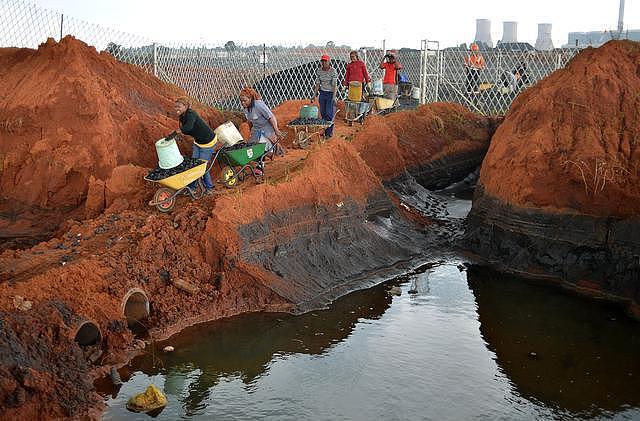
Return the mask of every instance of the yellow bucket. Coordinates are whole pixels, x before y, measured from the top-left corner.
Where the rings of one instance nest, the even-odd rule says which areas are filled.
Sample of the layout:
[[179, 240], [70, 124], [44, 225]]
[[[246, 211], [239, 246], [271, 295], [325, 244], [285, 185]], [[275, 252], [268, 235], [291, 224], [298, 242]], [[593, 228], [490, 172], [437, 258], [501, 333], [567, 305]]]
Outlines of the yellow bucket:
[[349, 82], [348, 95], [348, 99], [351, 101], [358, 102], [362, 101], [362, 82], [353, 81]]

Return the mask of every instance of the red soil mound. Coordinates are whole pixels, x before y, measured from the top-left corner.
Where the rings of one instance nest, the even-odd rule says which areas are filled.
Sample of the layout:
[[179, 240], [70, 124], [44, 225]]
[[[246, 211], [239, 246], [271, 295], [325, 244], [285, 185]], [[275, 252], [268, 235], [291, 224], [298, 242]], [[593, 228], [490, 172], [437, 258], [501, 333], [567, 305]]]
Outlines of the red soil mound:
[[[56, 214], [67, 216], [70, 211], [82, 205], [89, 189], [90, 178], [104, 182], [111, 176], [115, 167], [131, 163], [150, 168], [157, 164], [153, 142], [177, 127], [171, 100], [185, 93], [174, 86], [166, 84], [137, 67], [116, 61], [110, 54], [101, 53], [70, 36], [57, 43], [50, 39], [36, 50], [24, 49], [0, 49], [0, 92], [5, 93], [0, 98], [0, 188], [2, 192], [0, 209], [12, 208], [13, 213], [34, 209], [57, 210]], [[198, 109], [214, 127], [223, 121], [218, 111]], [[96, 214], [92, 207], [88, 214]]]
[[636, 215], [640, 213], [640, 94], [640, 43], [628, 41], [612, 41], [597, 49], [588, 48], [576, 56], [565, 69], [559, 70], [519, 96], [514, 103], [505, 120], [496, 133], [482, 167], [480, 182], [487, 194], [505, 202], [518, 206], [544, 208], [562, 212], [620, 216]]
[[493, 126], [488, 119], [471, 112], [459, 104], [441, 103], [420, 106], [415, 110], [394, 113], [384, 117], [369, 117], [363, 129], [354, 136], [353, 143], [369, 166], [373, 168], [377, 175], [386, 179], [394, 178], [407, 169], [421, 166], [445, 156], [457, 153], [486, 150], [493, 131]]

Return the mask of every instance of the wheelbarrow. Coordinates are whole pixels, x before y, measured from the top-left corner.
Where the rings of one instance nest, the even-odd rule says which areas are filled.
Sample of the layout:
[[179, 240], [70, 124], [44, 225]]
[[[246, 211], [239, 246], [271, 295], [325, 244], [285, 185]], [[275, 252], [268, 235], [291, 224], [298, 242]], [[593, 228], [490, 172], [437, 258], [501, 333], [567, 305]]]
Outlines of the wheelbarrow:
[[354, 122], [364, 123], [364, 120], [367, 114], [368, 115], [372, 108], [372, 103], [367, 101], [354, 101], [344, 100], [345, 108], [345, 122], [350, 126], [352, 126]]
[[[266, 150], [267, 143], [256, 143], [251, 145], [243, 144], [236, 145], [220, 149], [221, 157], [219, 162], [222, 168], [221, 182], [228, 188], [233, 188], [243, 181], [246, 177], [251, 176], [258, 181], [262, 180], [264, 176], [264, 159], [269, 158], [272, 160], [278, 149], [281, 138], [278, 138], [272, 145], [271, 150]], [[259, 172], [256, 168], [260, 168]]]
[[296, 145], [302, 149], [307, 149], [310, 145], [313, 137], [317, 135], [319, 137], [323, 136], [326, 129], [334, 124], [335, 117], [340, 111], [338, 108], [334, 113], [332, 121], [326, 121], [326, 124], [289, 124], [285, 126], [294, 130], [294, 137], [293, 144]]
[[[155, 207], [161, 212], [168, 212], [172, 210], [176, 203], [177, 196], [181, 194], [188, 194], [192, 199], [197, 200], [201, 198], [205, 192], [205, 188], [202, 180], [202, 176], [211, 169], [215, 158], [209, 161], [201, 160], [203, 162], [182, 172], [158, 180], [150, 179], [149, 174], [143, 178], [151, 182], [160, 184], [162, 186], [157, 189], [152, 200], [148, 204]], [[196, 189], [193, 190], [187, 186], [196, 181]]]

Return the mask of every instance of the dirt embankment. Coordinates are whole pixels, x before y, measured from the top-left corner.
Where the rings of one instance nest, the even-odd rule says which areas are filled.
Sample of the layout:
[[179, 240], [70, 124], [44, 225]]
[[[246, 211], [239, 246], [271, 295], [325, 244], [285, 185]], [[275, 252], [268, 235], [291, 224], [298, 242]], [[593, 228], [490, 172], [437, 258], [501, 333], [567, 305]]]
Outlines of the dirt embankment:
[[[0, 67], [7, 72], [0, 85], [8, 93], [2, 100], [1, 121], [10, 122], [1, 129], [3, 206], [8, 210], [0, 228], [6, 238], [15, 235], [18, 225], [25, 236], [49, 235], [49, 239], [25, 250], [6, 250], [0, 256], [0, 418], [41, 418], [96, 417], [101, 402], [89, 380], [122, 363], [144, 346], [129, 330], [126, 320], [142, 311], [130, 297], [147, 296], [152, 311], [143, 322], [154, 339], [165, 338], [191, 324], [250, 311], [305, 311], [359, 287], [369, 285], [390, 270], [451, 241], [447, 226], [431, 227], [426, 232], [399, 211], [380, 180], [380, 169], [363, 139], [348, 142], [388, 119], [403, 156], [396, 169], [386, 163], [383, 169], [391, 177], [423, 162], [409, 147], [419, 144], [431, 154], [445, 155], [458, 142], [466, 145], [464, 111], [442, 109], [443, 132], [439, 145], [431, 147], [429, 138], [419, 139], [419, 127], [406, 137], [404, 117], [373, 118], [362, 127], [349, 127], [338, 121], [334, 141], [308, 150], [290, 150], [286, 157], [267, 162], [267, 177], [262, 185], [249, 178], [240, 188], [196, 201], [181, 196], [172, 214], [161, 214], [146, 205], [155, 188], [141, 178], [156, 161], [153, 141], [176, 127], [171, 101], [180, 92], [132, 66], [122, 64], [70, 37], [59, 43], [49, 41], [36, 50], [0, 49]], [[295, 117], [300, 104], [293, 102], [276, 110], [281, 126]], [[215, 110], [197, 109], [214, 127], [222, 118]], [[98, 338], [94, 345], [78, 346], [85, 336]], [[470, 125], [481, 132], [486, 129], [475, 118]], [[371, 142], [384, 149], [384, 139], [376, 136]], [[428, 115], [433, 120], [428, 107], [416, 113]], [[95, 326], [95, 331], [85, 332], [82, 327]], [[449, 122], [462, 126], [459, 132]]]
[[[0, 239], [27, 237], [44, 238], [54, 232], [60, 223], [69, 217], [97, 216], [110, 202], [109, 185], [121, 184], [113, 170], [121, 166], [155, 166], [154, 141], [174, 130], [177, 124], [173, 111], [173, 100], [184, 93], [177, 87], [164, 83], [137, 67], [119, 62], [107, 53], [99, 53], [80, 41], [68, 36], [58, 43], [50, 39], [36, 50], [7, 48], [0, 50], [0, 93], [0, 191]], [[201, 108], [203, 114], [214, 126], [222, 122], [221, 114], [214, 110]], [[85, 199], [90, 199], [85, 210]]]
[[382, 179], [389, 180], [395, 178], [407, 170], [422, 184], [430, 188], [444, 187], [463, 178], [481, 163], [497, 124], [497, 120], [480, 116], [471, 112], [459, 104], [443, 103], [436, 103], [420, 106], [416, 109], [394, 113], [384, 117], [371, 117], [366, 124], [353, 138], [353, 143], [365, 160]]
[[598, 295], [606, 295], [625, 300], [637, 311], [640, 296], [640, 123], [640, 43], [628, 41], [612, 41], [597, 49], [588, 48], [572, 59], [565, 69], [557, 71], [518, 97], [494, 137], [484, 162], [469, 221], [469, 245], [473, 250], [499, 265], [519, 272], [544, 274], [556, 277], [569, 287]]

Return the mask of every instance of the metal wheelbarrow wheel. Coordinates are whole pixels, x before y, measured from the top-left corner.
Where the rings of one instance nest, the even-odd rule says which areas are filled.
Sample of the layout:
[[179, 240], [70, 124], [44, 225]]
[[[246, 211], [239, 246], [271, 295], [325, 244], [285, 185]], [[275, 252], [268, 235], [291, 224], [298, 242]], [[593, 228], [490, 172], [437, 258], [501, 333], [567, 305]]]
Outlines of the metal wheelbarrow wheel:
[[161, 212], [169, 212], [175, 207], [176, 201], [175, 192], [171, 189], [164, 187], [160, 187], [154, 195], [154, 200], [156, 208]]
[[297, 142], [298, 146], [302, 149], [306, 149], [309, 147], [309, 143], [310, 137], [307, 132], [303, 131], [299, 131], [296, 136], [297, 136]]
[[233, 169], [229, 166], [225, 166], [222, 171], [221, 182], [228, 188], [233, 188], [237, 186], [241, 180], [240, 180], [238, 176]]

